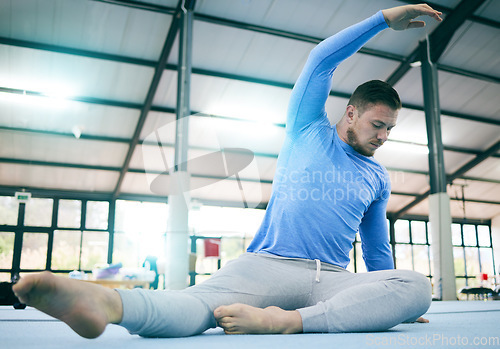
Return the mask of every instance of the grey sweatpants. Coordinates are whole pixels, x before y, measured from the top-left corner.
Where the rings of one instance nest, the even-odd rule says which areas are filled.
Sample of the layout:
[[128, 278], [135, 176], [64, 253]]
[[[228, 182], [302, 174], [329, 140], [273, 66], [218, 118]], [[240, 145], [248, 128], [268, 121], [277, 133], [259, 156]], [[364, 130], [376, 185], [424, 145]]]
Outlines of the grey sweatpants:
[[123, 302], [123, 318], [120, 324], [132, 333], [148, 337], [175, 337], [195, 335], [217, 326], [213, 313], [217, 306], [242, 303], [261, 308], [272, 306], [276, 306], [286, 310], [298, 310], [302, 318], [304, 332], [338, 332], [381, 331], [386, 330], [402, 322], [414, 321], [426, 312], [431, 302], [431, 287], [427, 278], [416, 272], [405, 270], [393, 270], [364, 273], [351, 273], [337, 266], [313, 260], [283, 258], [261, 254], [245, 253], [237, 259], [229, 262], [207, 281], [180, 291], [158, 291], [138, 289], [130, 290], [118, 290]]

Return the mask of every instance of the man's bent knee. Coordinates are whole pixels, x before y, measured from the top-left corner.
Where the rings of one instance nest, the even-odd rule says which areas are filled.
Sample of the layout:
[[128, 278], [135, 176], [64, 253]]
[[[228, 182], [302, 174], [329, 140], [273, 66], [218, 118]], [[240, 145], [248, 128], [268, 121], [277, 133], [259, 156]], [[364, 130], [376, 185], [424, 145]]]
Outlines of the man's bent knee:
[[413, 322], [428, 310], [432, 301], [432, 287], [429, 279], [422, 274], [414, 271], [406, 270], [399, 270], [398, 276], [401, 278], [401, 281], [408, 284], [407, 293], [409, 310], [409, 318], [404, 322]]

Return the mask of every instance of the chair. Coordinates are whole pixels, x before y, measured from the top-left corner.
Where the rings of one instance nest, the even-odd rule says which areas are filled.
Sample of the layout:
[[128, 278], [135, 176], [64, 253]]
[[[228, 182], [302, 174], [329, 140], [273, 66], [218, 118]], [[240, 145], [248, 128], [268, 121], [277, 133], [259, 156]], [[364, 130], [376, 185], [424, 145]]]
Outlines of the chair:
[[147, 256], [142, 266], [147, 269], [152, 271], [155, 273], [155, 277], [154, 281], [149, 284], [149, 288], [152, 289], [158, 289], [159, 280], [159, 276], [157, 262], [158, 258], [154, 256]]

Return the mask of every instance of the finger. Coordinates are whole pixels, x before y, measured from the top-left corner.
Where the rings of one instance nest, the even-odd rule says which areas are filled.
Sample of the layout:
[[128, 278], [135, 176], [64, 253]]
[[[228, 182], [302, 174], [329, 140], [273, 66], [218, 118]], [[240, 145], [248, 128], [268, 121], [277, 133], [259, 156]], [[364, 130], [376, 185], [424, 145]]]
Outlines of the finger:
[[423, 15], [427, 15], [439, 21], [442, 21], [442, 18], [440, 17], [442, 14], [442, 12], [433, 9], [433, 8], [426, 4], [421, 4], [423, 5], [417, 5], [415, 6], [419, 6], [420, 14]]

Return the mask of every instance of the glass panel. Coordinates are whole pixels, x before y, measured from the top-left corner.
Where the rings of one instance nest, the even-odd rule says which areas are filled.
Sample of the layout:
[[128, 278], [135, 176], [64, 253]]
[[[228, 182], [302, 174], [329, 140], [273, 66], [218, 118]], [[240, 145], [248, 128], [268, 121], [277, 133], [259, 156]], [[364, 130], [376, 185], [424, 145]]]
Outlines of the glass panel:
[[54, 232], [54, 236], [51, 267], [55, 270], [77, 270], [79, 266], [80, 248], [81, 231], [74, 231], [56, 230]]
[[11, 269], [12, 265], [14, 245], [15, 233], [11, 232], [0, 232], [0, 268], [5, 269]]
[[427, 243], [426, 234], [426, 222], [422, 221], [411, 221], [411, 226], [412, 242], [415, 243]]
[[21, 269], [45, 269], [46, 267], [47, 252], [48, 242], [48, 234], [44, 233], [23, 233], [23, 240], [21, 256], [21, 261], [20, 265]]
[[481, 262], [481, 273], [486, 273], [490, 277], [494, 276], [493, 272], [493, 268], [492, 249], [490, 248], [480, 248], [479, 250]]
[[150, 203], [144, 202], [142, 205], [142, 212], [143, 218], [142, 224], [145, 225], [145, 231], [151, 233], [164, 233], [167, 228], [168, 205], [164, 203]]
[[356, 262], [357, 272], [359, 273], [366, 272], [366, 266], [363, 258], [362, 257], [362, 252], [361, 243], [357, 243], [355, 244], [356, 252]]
[[415, 271], [422, 273], [422, 274], [427, 276], [429, 273], [429, 247], [425, 245], [413, 245], [414, 261]]
[[51, 227], [52, 218], [53, 200], [49, 199], [31, 198], [26, 204], [25, 219], [24, 224], [28, 226]]
[[81, 268], [85, 270], [91, 270], [98, 264], [107, 264], [107, 258], [109, 235], [107, 232], [95, 232], [85, 231], [83, 234], [82, 255], [81, 264]]
[[236, 236], [234, 237], [224, 237], [221, 241], [221, 263], [224, 263], [230, 260], [235, 259], [245, 252], [244, 243], [243, 238]]
[[395, 236], [396, 242], [401, 242], [408, 243], [410, 242], [409, 231], [409, 221], [407, 220], [397, 220], [395, 223]]
[[0, 196], [0, 225], [17, 225], [18, 213], [19, 204], [17, 200], [13, 197], [5, 196]]
[[57, 226], [67, 228], [80, 228], [81, 224], [81, 208], [82, 202], [79, 200], [60, 200], [59, 203], [58, 222]]
[[452, 244], [456, 246], [461, 246], [462, 244], [461, 229], [461, 225], [459, 224], [452, 224]]
[[10, 282], [11, 280], [11, 274], [9, 273], [0, 273], [0, 282]]
[[473, 225], [464, 224], [463, 227], [463, 233], [464, 245], [467, 246], [477, 246], [477, 243], [475, 226]]
[[86, 229], [102, 229], [104, 230], [108, 228], [108, 220], [109, 206], [109, 202], [97, 201], [87, 201], [86, 222]]
[[[467, 275], [467, 276], [471, 277], [475, 277], [479, 275], [480, 271], [479, 263], [478, 250], [477, 248], [467, 248], [466, 246], [465, 251]], [[476, 284], [478, 283], [473, 283]]]
[[133, 231], [141, 225], [135, 224], [134, 221], [138, 220], [140, 215], [141, 202], [134, 201], [116, 200], [115, 225], [115, 229], [118, 231]]
[[485, 225], [479, 225], [477, 226], [478, 234], [479, 245], [485, 247], [491, 247], [490, 231], [489, 227]]
[[401, 244], [396, 244], [396, 263], [397, 269], [405, 269], [412, 270], [413, 268], [412, 264], [411, 245]]
[[130, 234], [126, 234], [122, 232], [115, 232], [114, 236], [113, 245], [113, 263], [122, 263], [123, 267], [130, 268], [135, 268], [141, 265], [139, 259], [138, 252], [135, 242]]
[[465, 265], [464, 252], [462, 247], [454, 247], [453, 249], [454, 263], [455, 275], [460, 276], [465, 276]]
[[138, 233], [142, 232], [151, 233], [164, 233], [166, 229], [168, 217], [168, 205], [164, 203], [143, 203], [135, 201], [131, 201], [117, 200], [116, 209], [115, 230], [122, 231], [129, 233]]
[[[125, 250], [114, 252], [113, 261], [129, 264], [133, 267], [141, 266], [146, 257], [150, 255], [159, 257], [163, 255], [164, 251], [164, 242], [167, 223], [168, 211], [168, 205], [164, 203], [144, 203], [133, 201], [128, 201], [118, 200], [116, 206], [116, 231], [126, 235], [120, 237], [122, 245], [119, 247]], [[131, 243], [133, 251], [129, 249]], [[115, 242], [115, 251], [117, 247]]]
[[431, 226], [430, 222], [427, 222], [428, 236], [428, 240], [429, 244], [433, 245], [432, 244], [432, 235]]

